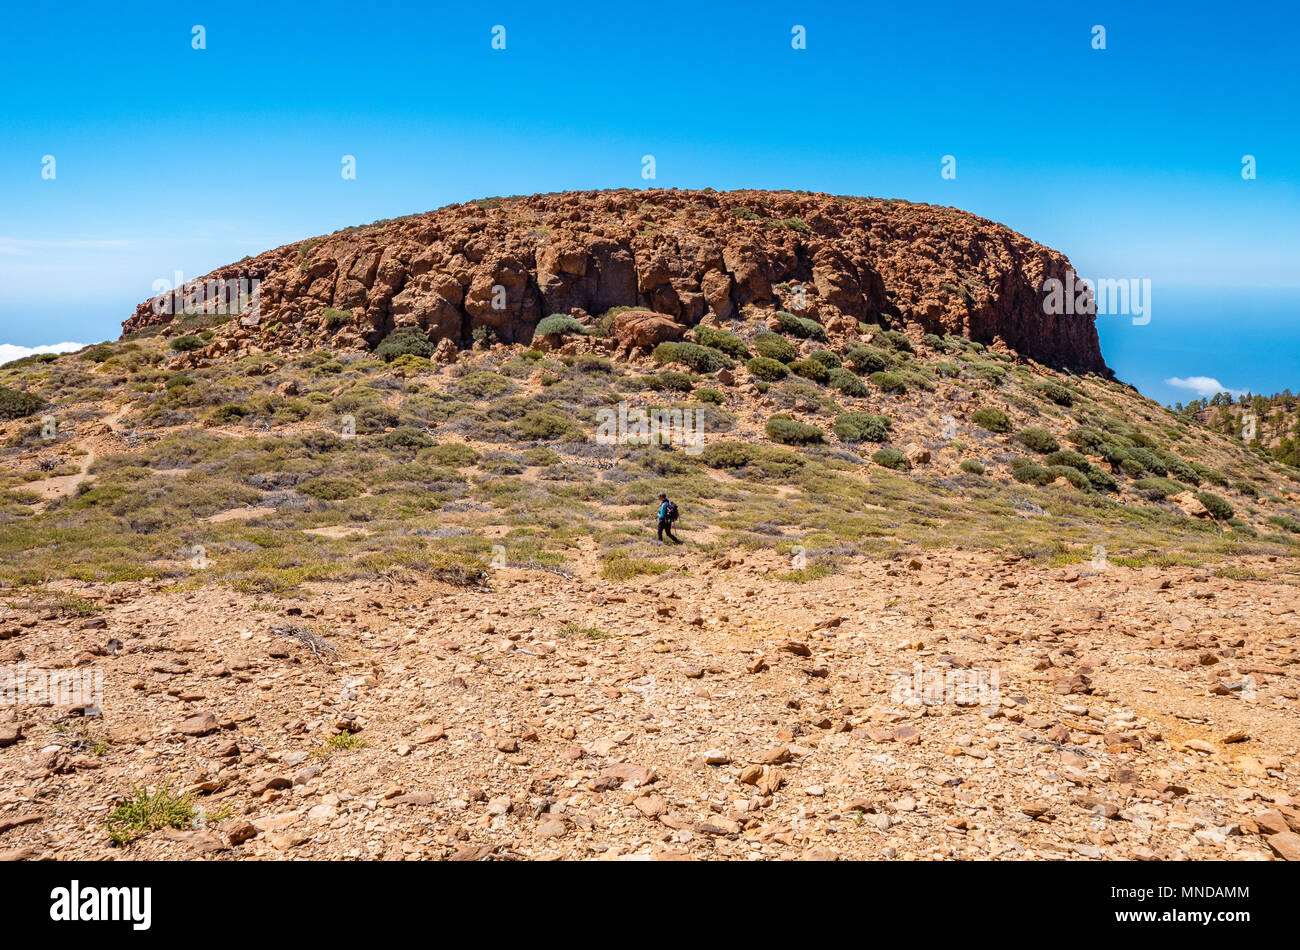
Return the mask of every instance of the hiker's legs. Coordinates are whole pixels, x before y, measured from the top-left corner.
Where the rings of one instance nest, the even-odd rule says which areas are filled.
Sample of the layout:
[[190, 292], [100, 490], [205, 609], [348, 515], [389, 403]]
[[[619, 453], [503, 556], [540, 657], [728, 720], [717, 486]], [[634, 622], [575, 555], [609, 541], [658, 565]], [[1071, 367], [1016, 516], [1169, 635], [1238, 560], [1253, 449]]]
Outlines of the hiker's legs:
[[662, 519], [658, 521], [658, 527], [657, 538], [662, 543], [664, 531], [667, 529], [671, 537], [671, 529], [667, 522]]
[[671, 527], [672, 529], [671, 521], [665, 525], [665, 531], [668, 537], [673, 543], [678, 544], [682, 543], [672, 532]]

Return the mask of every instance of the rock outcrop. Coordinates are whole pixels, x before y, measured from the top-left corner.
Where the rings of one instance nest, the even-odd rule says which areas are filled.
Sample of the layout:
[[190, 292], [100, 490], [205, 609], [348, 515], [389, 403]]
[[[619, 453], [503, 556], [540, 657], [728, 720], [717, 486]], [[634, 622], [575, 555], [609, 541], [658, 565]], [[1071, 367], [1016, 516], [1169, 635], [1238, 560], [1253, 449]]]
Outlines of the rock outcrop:
[[[917, 333], [956, 333], [987, 344], [1001, 344], [1044, 363], [1085, 371], [1106, 372], [1093, 317], [1044, 312], [1044, 281], [1065, 278], [1067, 258], [1001, 225], [954, 209], [899, 201], [786, 192], [626, 190], [551, 194], [477, 201], [343, 231], [285, 246], [219, 269], [184, 288], [189, 297], [207, 281], [260, 281], [259, 324], [271, 345], [373, 346], [396, 327], [417, 326], [435, 340], [466, 346], [477, 336], [527, 344], [539, 320], [551, 313], [597, 316], [619, 306], [649, 310], [685, 327], [782, 309], [817, 319], [832, 332], [853, 330], [861, 320]], [[152, 298], [122, 325], [126, 334], [173, 320]]]

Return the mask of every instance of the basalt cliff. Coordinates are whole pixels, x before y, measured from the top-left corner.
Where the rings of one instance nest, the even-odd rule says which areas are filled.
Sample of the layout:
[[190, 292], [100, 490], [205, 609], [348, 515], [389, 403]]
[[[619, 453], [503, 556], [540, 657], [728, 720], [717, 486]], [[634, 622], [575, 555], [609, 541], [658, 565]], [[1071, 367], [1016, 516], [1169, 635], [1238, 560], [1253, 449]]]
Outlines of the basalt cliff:
[[[814, 318], [830, 333], [853, 333], [861, 320], [912, 333], [954, 334], [1072, 370], [1106, 372], [1093, 317], [1045, 312], [1044, 282], [1066, 277], [1068, 258], [1001, 225], [952, 208], [887, 200], [789, 192], [739, 191], [622, 190], [574, 192], [481, 200], [354, 228], [280, 247], [225, 267], [187, 285], [182, 293], [193, 306], [207, 281], [259, 282], [258, 321], [262, 346], [371, 348], [396, 328], [413, 325], [463, 348], [484, 335], [504, 343], [528, 343], [540, 319], [559, 312], [589, 323], [614, 308], [636, 307], [662, 314], [681, 326], [716, 325], [781, 309]], [[174, 321], [177, 307], [153, 297], [123, 324], [124, 335]]]

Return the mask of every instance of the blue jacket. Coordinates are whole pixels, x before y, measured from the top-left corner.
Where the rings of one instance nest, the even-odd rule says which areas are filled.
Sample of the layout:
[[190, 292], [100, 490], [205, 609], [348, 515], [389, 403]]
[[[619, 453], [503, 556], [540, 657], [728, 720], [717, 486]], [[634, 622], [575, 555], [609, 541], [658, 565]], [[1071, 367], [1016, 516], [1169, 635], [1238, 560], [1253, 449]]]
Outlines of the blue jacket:
[[667, 517], [668, 502], [664, 501], [659, 508], [658, 519], [662, 521]]

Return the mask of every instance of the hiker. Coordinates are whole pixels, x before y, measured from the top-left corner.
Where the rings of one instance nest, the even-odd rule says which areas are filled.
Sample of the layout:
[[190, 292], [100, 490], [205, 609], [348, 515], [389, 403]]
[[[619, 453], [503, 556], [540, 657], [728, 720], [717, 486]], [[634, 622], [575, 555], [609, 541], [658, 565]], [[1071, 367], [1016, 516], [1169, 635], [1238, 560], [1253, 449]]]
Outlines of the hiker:
[[658, 541], [663, 542], [665, 532], [674, 545], [683, 543], [671, 532], [672, 525], [677, 519], [679, 514], [678, 507], [674, 502], [670, 501], [665, 493], [661, 492], [658, 497], [660, 504], [658, 511]]

